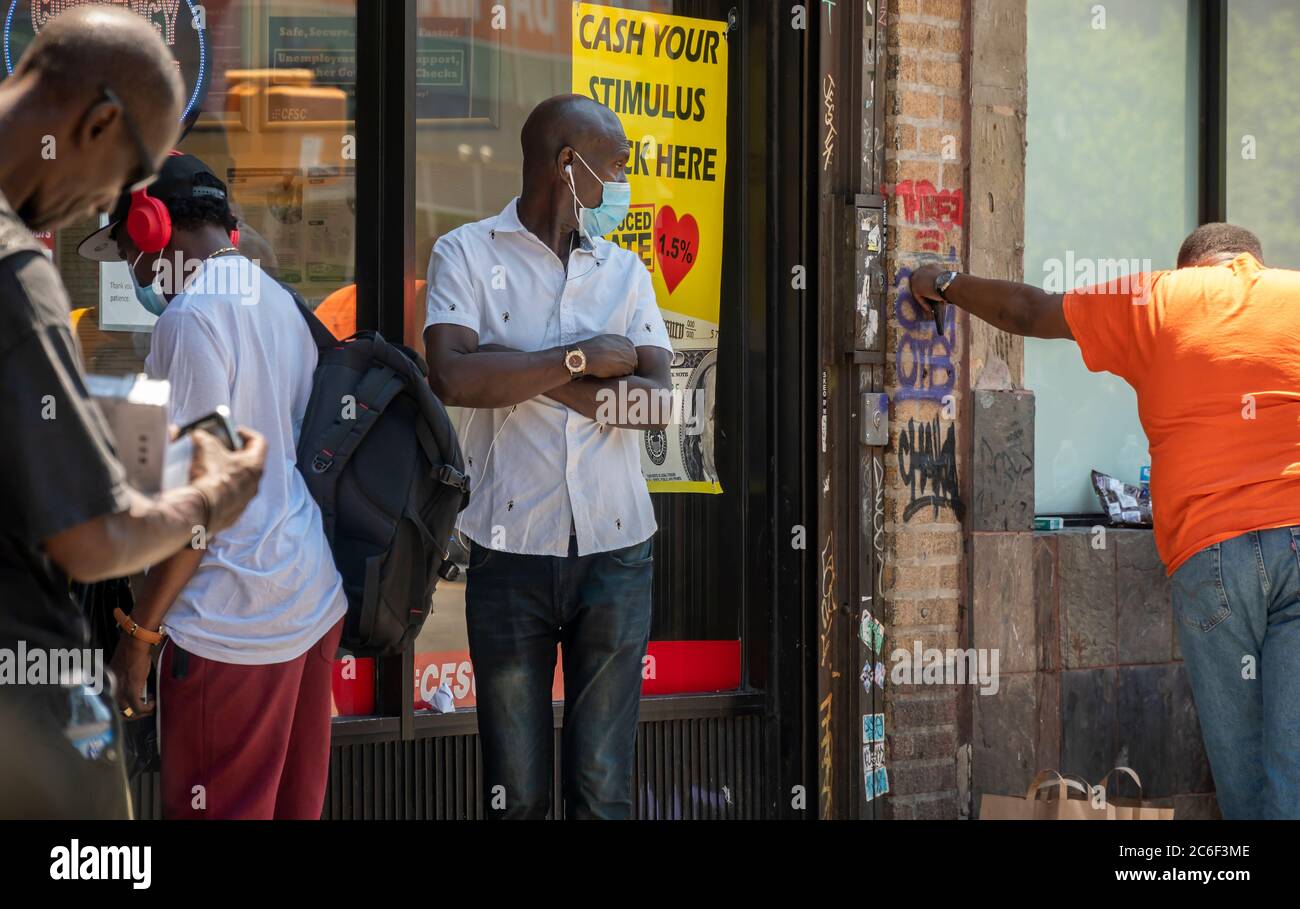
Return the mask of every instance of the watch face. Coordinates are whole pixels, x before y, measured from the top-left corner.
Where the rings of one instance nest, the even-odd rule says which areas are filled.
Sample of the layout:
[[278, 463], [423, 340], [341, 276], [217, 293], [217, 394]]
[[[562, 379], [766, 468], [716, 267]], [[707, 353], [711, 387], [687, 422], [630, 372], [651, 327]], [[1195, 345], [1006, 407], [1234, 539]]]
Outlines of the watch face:
[[581, 351], [573, 351], [568, 354], [566, 362], [568, 367], [571, 371], [579, 371], [585, 368], [585, 357]]

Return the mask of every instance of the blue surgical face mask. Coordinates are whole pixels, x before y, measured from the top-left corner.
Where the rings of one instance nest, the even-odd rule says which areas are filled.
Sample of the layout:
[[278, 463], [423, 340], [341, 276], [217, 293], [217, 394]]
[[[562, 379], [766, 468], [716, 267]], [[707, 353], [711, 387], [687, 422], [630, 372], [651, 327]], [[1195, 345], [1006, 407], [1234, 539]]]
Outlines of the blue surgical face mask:
[[[590, 238], [603, 237], [609, 233], [623, 221], [630, 207], [631, 189], [629, 183], [602, 181], [602, 199], [600, 205], [595, 208], [580, 207], [571, 171], [569, 175], [571, 191], [574, 197], [575, 210], [582, 228]], [[601, 179], [589, 166], [575, 150], [575, 155], [596, 179]]]
[[141, 285], [136, 275], [135, 268], [143, 254], [142, 252], [128, 269], [133, 286], [135, 295], [139, 303], [149, 312], [155, 316], [160, 317], [165, 309], [167, 302], [165, 297], [153, 282], [147, 285]]

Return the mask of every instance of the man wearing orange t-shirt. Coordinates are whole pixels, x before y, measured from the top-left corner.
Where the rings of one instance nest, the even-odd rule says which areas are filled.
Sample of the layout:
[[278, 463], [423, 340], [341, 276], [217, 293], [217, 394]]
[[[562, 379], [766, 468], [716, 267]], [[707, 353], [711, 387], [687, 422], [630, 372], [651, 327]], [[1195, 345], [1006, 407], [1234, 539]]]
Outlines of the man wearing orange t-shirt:
[[1001, 329], [1024, 336], [1076, 340], [1088, 369], [1115, 373], [1135, 388], [1141, 422], [1150, 442], [1152, 506], [1156, 544], [1173, 582], [1173, 607], [1221, 808], [1225, 818], [1300, 818], [1300, 329], [1300, 271], [1265, 268], [1258, 239], [1250, 231], [1228, 224], [1204, 224], [1181, 245], [1176, 270], [1132, 276], [1062, 295], [1013, 282], [974, 278], [927, 264], [910, 277], [915, 299], [957, 305]]

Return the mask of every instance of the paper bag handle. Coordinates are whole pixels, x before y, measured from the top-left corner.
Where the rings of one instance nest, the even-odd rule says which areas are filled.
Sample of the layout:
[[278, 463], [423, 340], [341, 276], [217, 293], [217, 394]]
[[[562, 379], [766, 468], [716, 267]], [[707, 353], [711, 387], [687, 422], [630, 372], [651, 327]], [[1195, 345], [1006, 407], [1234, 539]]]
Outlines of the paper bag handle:
[[1138, 789], [1137, 799], [1141, 802], [1142, 794], [1142, 784], [1139, 777], [1134, 770], [1126, 766], [1116, 766], [1104, 776], [1098, 784], [1104, 793], [1107, 789], [1107, 785], [1110, 778], [1116, 771], [1121, 771], [1129, 776], [1135, 783]]
[[1064, 774], [1066, 780], [1077, 782], [1078, 786], [1074, 787], [1083, 793], [1085, 799], [1091, 800], [1092, 794], [1092, 786], [1082, 776], [1074, 774]]
[[1065, 778], [1056, 770], [1042, 770], [1035, 777], [1028, 787], [1026, 801], [1033, 801], [1036, 797], [1038, 791], [1051, 775], [1056, 777], [1058, 792], [1057, 799], [1063, 801], [1068, 800], [1067, 788], [1073, 788], [1083, 792], [1086, 798], [1088, 794], [1087, 787], [1076, 781]]

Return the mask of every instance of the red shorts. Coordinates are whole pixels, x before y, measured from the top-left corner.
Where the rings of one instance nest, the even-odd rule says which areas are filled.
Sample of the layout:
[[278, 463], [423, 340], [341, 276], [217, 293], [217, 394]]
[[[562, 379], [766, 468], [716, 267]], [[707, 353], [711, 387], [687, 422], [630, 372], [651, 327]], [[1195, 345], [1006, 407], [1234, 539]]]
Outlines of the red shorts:
[[163, 816], [168, 819], [320, 819], [327, 784], [331, 725], [331, 673], [342, 630], [342, 619], [319, 642], [293, 661], [264, 665], [229, 664], [178, 651], [170, 640], [164, 647], [159, 673], [159, 711]]

